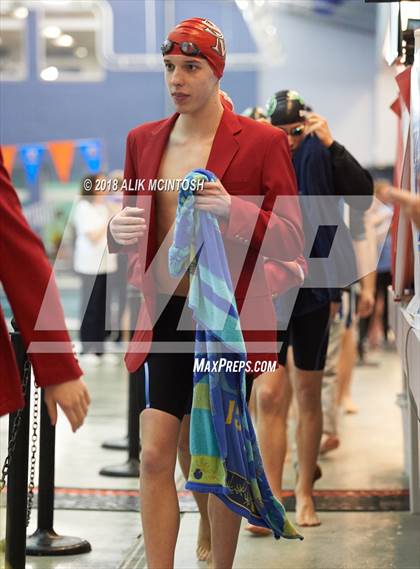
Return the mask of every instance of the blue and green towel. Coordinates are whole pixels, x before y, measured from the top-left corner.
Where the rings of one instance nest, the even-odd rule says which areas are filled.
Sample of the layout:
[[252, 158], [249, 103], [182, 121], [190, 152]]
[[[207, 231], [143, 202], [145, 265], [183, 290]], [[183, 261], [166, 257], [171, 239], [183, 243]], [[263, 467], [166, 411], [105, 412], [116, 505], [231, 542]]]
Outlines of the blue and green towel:
[[255, 434], [246, 403], [245, 365], [247, 356], [223, 242], [217, 219], [213, 214], [196, 210], [191, 181], [202, 177], [207, 181], [215, 181], [215, 176], [207, 170], [197, 169], [187, 175], [180, 189], [173, 243], [169, 251], [169, 271], [176, 278], [189, 269], [190, 275], [189, 304], [196, 322], [194, 386], [190, 435], [191, 467], [186, 488], [195, 491], [215, 494], [234, 512], [246, 518], [252, 524], [270, 528], [276, 538], [302, 538], [287, 518], [283, 505], [273, 496], [264, 472]]

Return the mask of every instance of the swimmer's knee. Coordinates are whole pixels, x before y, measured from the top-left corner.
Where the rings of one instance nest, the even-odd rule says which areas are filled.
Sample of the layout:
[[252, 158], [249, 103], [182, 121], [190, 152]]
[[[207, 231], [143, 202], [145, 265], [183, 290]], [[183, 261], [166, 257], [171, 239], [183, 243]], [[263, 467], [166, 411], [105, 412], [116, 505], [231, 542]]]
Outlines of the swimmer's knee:
[[280, 385], [267, 384], [259, 386], [256, 396], [259, 410], [263, 413], [266, 412], [270, 413], [275, 412], [280, 412], [282, 406], [283, 398], [282, 390]]
[[162, 446], [156, 445], [151, 446], [143, 446], [140, 455], [140, 461], [141, 475], [151, 477], [166, 475], [173, 477], [176, 457], [175, 457], [173, 452], [165, 452]]

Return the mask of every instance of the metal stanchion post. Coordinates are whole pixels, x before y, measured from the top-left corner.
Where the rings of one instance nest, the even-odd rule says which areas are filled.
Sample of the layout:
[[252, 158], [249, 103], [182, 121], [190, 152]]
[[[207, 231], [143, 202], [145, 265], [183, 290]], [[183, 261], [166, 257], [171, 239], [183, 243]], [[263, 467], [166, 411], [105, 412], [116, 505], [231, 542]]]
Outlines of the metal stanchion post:
[[[117, 309], [118, 315], [118, 327], [122, 328], [123, 317], [120, 311], [122, 305], [126, 306], [126, 299], [130, 303], [128, 296], [128, 287], [127, 278], [128, 260], [126, 255], [119, 255], [117, 260], [118, 264], [118, 268], [116, 273], [114, 273], [115, 277], [115, 288], [117, 289], [118, 297], [118, 305]], [[127, 433], [125, 436], [114, 439], [108, 439], [103, 442], [101, 446], [103, 448], [111, 450], [128, 450], [129, 446], [128, 429], [127, 427]], [[129, 415], [129, 401], [127, 396], [128, 409], [127, 407], [127, 418]], [[119, 330], [120, 339], [122, 339], [122, 329]], [[129, 303], [127, 307], [131, 307]]]
[[129, 374], [129, 406], [128, 421], [129, 425], [128, 444], [128, 460], [122, 464], [107, 466], [101, 469], [99, 475], [114, 477], [133, 477], [135, 478], [139, 476], [139, 459], [140, 449], [139, 416], [137, 390], [137, 379], [133, 374]]
[[[107, 440], [102, 443], [101, 447], [110, 450], [129, 450], [129, 438], [128, 433], [126, 436], [116, 439], [111, 439]], [[128, 403], [127, 412], [128, 422], [130, 422], [129, 416], [130, 414], [130, 397], [128, 397]], [[129, 431], [129, 426], [128, 429]]]
[[118, 439], [112, 439], [104, 441], [101, 446], [106, 449], [111, 450], [128, 450], [129, 444], [129, 440], [128, 435]]
[[6, 565], [16, 569], [25, 569], [25, 560], [27, 508], [28, 474], [29, 435], [31, 382], [30, 377], [30, 368], [21, 337], [13, 322], [15, 329], [11, 336], [19, 371], [22, 379], [27, 372], [29, 375], [25, 391], [25, 407], [21, 412], [21, 422], [17, 431], [14, 430], [17, 413], [11, 414], [9, 418], [9, 440], [16, 434], [14, 450], [10, 460], [8, 471], [7, 500], [6, 533], [5, 553]]
[[[138, 383], [137, 379], [134, 374], [129, 374], [128, 430], [128, 460], [122, 464], [103, 467], [99, 473], [104, 476], [115, 477], [132, 477], [137, 478], [139, 475], [140, 434], [139, 430]], [[128, 287], [128, 297], [130, 308], [130, 328], [134, 331], [137, 320], [140, 304], [140, 295], [138, 290], [133, 287]]]
[[41, 401], [40, 453], [39, 464], [38, 505], [38, 527], [34, 534], [27, 539], [26, 551], [27, 555], [46, 556], [72, 555], [90, 552], [91, 548], [89, 542], [78, 537], [66, 536], [60, 536], [53, 530], [54, 505], [55, 451], [55, 427], [51, 425], [47, 408], [44, 401], [44, 390], [42, 390]]

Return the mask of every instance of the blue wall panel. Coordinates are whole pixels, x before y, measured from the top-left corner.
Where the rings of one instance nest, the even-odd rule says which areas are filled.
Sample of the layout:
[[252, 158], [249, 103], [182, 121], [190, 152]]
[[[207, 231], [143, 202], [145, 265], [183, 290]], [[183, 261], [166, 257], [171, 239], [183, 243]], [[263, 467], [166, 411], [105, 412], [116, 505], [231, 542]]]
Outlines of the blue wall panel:
[[[97, 137], [103, 139], [106, 145], [108, 167], [112, 169], [121, 167], [123, 163], [126, 133], [139, 123], [162, 118], [168, 108], [163, 73], [155, 72], [106, 72], [104, 81], [91, 83], [75, 82], [46, 82], [39, 79], [36, 61], [36, 14], [31, 11], [28, 23], [28, 40], [29, 74], [28, 80], [23, 82], [3, 82], [0, 92], [1, 121], [0, 138], [1, 144], [17, 144], [52, 140]], [[117, 53], [135, 53], [144, 50], [144, 3], [130, 0], [110, 0], [114, 12], [114, 48]], [[206, 1], [200, 4], [200, 16], [212, 18], [222, 27], [225, 22], [228, 49], [234, 49], [229, 45], [232, 38], [236, 50], [254, 51], [254, 45], [244, 22], [234, 3]], [[256, 100], [256, 72], [227, 72], [222, 81], [222, 87], [230, 93], [239, 112]], [[177, 1], [176, 14], [177, 19], [197, 15], [197, 5], [189, 1]], [[157, 46], [164, 39], [163, 2], [156, 2]]]

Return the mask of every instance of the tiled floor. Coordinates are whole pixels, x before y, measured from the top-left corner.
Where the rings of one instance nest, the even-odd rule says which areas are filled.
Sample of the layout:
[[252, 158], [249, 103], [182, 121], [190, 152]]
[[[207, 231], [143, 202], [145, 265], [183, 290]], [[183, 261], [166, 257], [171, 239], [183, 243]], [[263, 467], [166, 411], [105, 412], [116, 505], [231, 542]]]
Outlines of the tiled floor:
[[[323, 524], [319, 528], [306, 529], [304, 533], [305, 541], [288, 540], [274, 541], [271, 537], [255, 538], [242, 531], [240, 537], [234, 568], [239, 569], [380, 569], [384, 568], [395, 569], [418, 569], [419, 551], [418, 539], [420, 528], [420, 519], [405, 513], [383, 513], [322, 513]], [[195, 561], [190, 549], [195, 542], [197, 519], [197, 514], [191, 514], [183, 517], [181, 528], [181, 538], [177, 552], [175, 567], [179, 569], [201, 567], [204, 565]]]
[[[374, 569], [378, 568], [419, 569], [420, 517], [404, 512], [347, 512], [325, 512], [321, 514], [322, 527], [304, 530], [305, 541], [301, 542], [275, 541], [271, 538], [258, 539], [241, 532], [235, 567], [242, 569], [252, 568], [311, 569]], [[403, 470], [402, 421], [396, 397], [401, 390], [400, 365], [396, 353], [380, 353], [380, 368], [356, 368], [354, 397], [360, 409], [358, 414], [341, 418], [342, 446], [322, 461], [324, 475], [317, 485], [318, 489], [398, 489], [408, 487]], [[57, 429], [56, 468], [56, 487], [136, 489], [139, 482], [135, 479], [101, 477], [98, 473], [103, 466], [121, 463], [127, 459], [127, 452], [101, 449], [101, 443], [107, 439], [118, 438], [126, 434], [127, 377], [122, 364], [86, 369], [86, 378], [92, 397], [91, 410], [85, 426], [74, 436], [62, 418]], [[55, 558], [28, 557], [27, 567], [35, 569], [66, 568], [104, 569], [122, 567], [129, 569], [145, 567], [142, 540], [135, 537], [141, 532], [139, 514], [132, 512], [55, 510], [55, 528], [58, 533], [79, 536], [92, 542], [92, 552], [86, 555]], [[182, 515], [180, 536], [176, 556], [176, 568], [206, 567], [196, 562], [194, 555], [198, 516], [195, 512]], [[0, 422], [1, 456], [5, 455], [7, 421], [3, 418]], [[285, 488], [292, 488], [294, 479], [293, 468], [288, 463], [285, 475]]]

